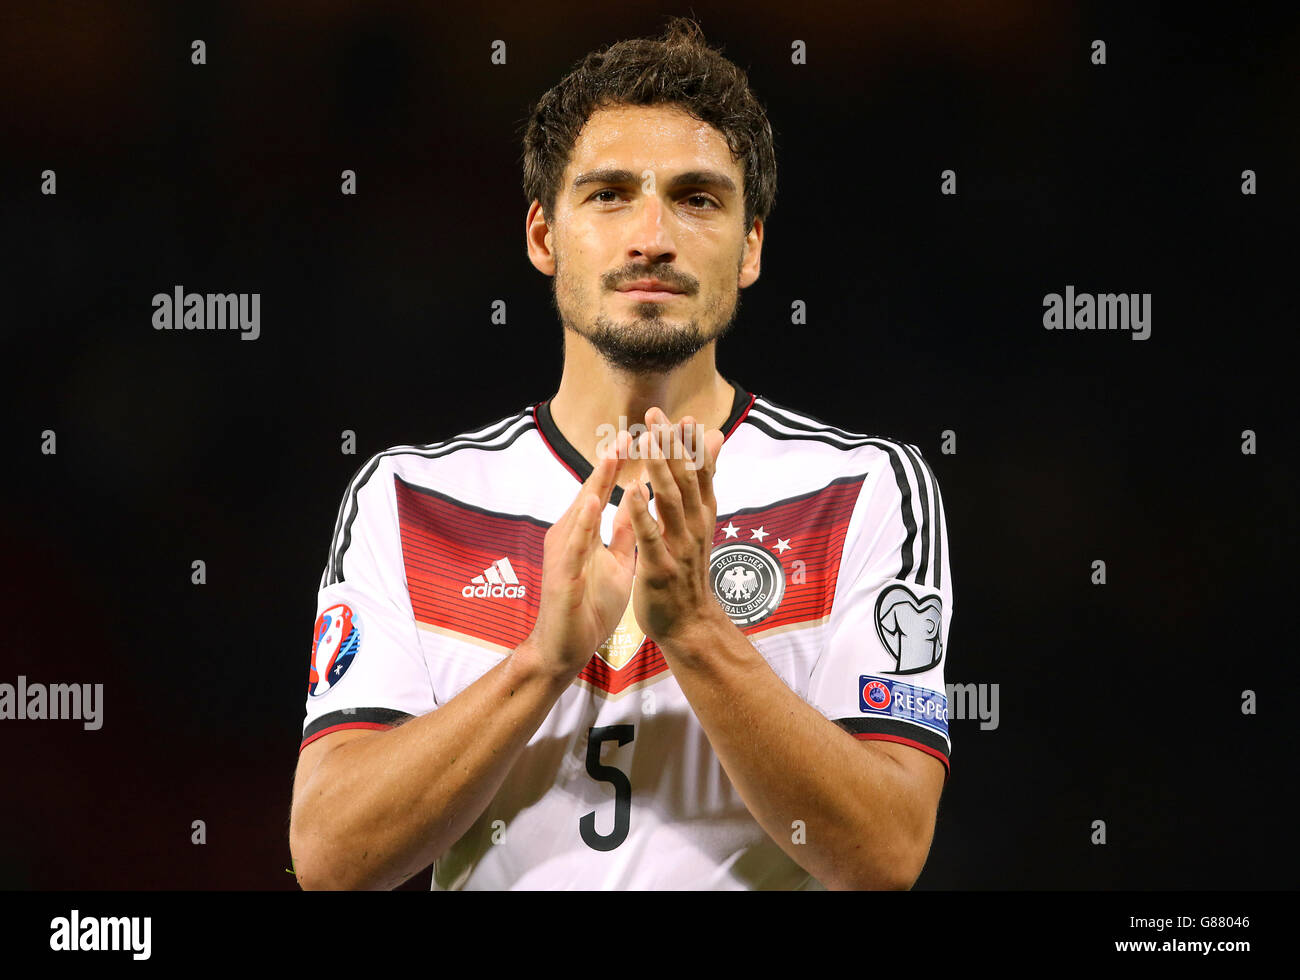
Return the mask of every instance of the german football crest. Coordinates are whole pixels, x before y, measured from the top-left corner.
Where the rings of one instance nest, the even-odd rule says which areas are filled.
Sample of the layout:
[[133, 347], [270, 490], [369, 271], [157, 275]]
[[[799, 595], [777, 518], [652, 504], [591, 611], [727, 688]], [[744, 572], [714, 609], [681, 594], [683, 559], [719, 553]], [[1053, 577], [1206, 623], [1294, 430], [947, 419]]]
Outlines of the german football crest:
[[877, 600], [875, 614], [877, 632], [882, 643], [895, 661], [896, 669], [887, 673], [907, 674], [925, 671], [939, 663], [942, 657], [942, 602], [938, 594], [919, 599], [903, 584], [895, 583], [884, 587]]
[[734, 624], [741, 627], [754, 624], [768, 617], [779, 605], [785, 589], [785, 575], [781, 563], [766, 549], [745, 543], [723, 544], [712, 551], [709, 572], [710, 580], [716, 597]]
[[313, 636], [313, 643], [309, 675], [309, 696], [322, 696], [341, 679], [357, 653], [361, 635], [360, 622], [347, 604], [337, 604], [324, 610], [316, 621]]

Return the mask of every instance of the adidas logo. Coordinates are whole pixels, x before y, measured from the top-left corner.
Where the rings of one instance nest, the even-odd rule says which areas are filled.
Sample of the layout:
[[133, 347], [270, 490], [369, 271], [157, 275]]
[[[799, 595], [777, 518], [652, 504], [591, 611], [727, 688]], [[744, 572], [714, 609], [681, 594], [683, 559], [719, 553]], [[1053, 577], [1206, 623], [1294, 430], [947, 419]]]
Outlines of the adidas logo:
[[475, 576], [462, 590], [462, 596], [466, 598], [485, 598], [490, 597], [523, 598], [527, 587], [521, 585], [511, 566], [508, 558], [503, 557], [494, 562], [480, 574]]

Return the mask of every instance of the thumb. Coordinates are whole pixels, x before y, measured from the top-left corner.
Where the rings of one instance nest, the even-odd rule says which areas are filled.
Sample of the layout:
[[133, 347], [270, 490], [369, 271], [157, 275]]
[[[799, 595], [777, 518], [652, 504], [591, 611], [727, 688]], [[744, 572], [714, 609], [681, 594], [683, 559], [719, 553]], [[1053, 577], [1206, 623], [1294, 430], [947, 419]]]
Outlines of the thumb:
[[697, 475], [702, 499], [710, 505], [716, 508], [716, 500], [714, 492], [714, 477], [717, 467], [717, 458], [725, 440], [723, 433], [717, 429], [712, 429], [705, 433], [703, 440], [703, 459]]
[[718, 429], [713, 429], [705, 434], [704, 440], [708, 453], [708, 458], [710, 462], [710, 476], [716, 469], [716, 464], [718, 455], [725, 441], [723, 433]]
[[612, 535], [608, 548], [622, 563], [629, 564], [635, 559], [636, 536], [632, 520], [628, 487], [624, 487], [623, 492], [612, 523]]

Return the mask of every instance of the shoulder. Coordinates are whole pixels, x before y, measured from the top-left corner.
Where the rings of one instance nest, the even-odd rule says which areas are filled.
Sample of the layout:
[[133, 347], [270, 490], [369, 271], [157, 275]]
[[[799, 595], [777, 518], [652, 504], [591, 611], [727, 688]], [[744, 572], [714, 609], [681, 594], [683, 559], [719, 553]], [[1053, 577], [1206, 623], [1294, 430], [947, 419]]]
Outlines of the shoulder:
[[845, 471], [887, 468], [897, 476], [933, 481], [933, 476], [919, 447], [893, 435], [869, 433], [835, 425], [804, 411], [780, 404], [765, 396], [756, 395], [744, 421], [771, 443], [772, 452], [784, 456], [795, 453], [808, 457], [824, 457], [844, 467]]
[[356, 494], [364, 486], [375, 483], [377, 477], [388, 485], [394, 477], [426, 485], [443, 473], [450, 473], [485, 453], [505, 452], [527, 433], [536, 430], [535, 406], [530, 404], [519, 411], [437, 441], [421, 444], [408, 444], [391, 446], [369, 457], [357, 470], [349, 484], [349, 491]]
[[854, 502], [854, 517], [847, 529], [853, 560], [861, 565], [883, 559], [895, 578], [944, 592], [951, 604], [951, 575], [944, 502], [935, 473], [917, 445], [891, 435], [875, 435], [836, 426], [808, 414], [756, 396], [748, 421], [752, 421], [775, 444], [801, 446], [802, 457], [791, 468], [815, 472], [813, 453], [832, 459], [825, 469], [860, 487]]
[[336, 519], [329, 560], [322, 582], [341, 581], [343, 561], [359, 528], [367, 528], [371, 535], [393, 541], [399, 520], [395, 480], [427, 489], [456, 484], [475, 469], [474, 458], [481, 460], [483, 453], [499, 453], [516, 444], [522, 435], [536, 428], [532, 404], [520, 411], [436, 442], [392, 446], [370, 456], [354, 471], [343, 492]]

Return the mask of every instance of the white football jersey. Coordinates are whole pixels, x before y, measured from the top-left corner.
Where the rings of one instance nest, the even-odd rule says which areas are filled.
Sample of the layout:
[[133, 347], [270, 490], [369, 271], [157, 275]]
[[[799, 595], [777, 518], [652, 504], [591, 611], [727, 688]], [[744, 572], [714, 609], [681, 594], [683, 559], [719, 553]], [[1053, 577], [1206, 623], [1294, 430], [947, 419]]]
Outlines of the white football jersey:
[[[943, 666], [954, 602], [946, 524], [938, 483], [915, 446], [845, 431], [732, 385], [737, 391], [716, 470], [717, 521], [709, 575], [717, 601], [777, 674], [804, 700], [855, 737], [903, 743], [947, 763], [950, 752]], [[490, 425], [431, 445], [395, 447], [371, 457], [354, 476], [342, 501], [318, 596], [302, 746], [330, 732], [355, 728], [382, 730], [442, 706], [499, 662], [530, 633], [537, 614], [545, 531], [566, 511], [592, 467], [559, 432], [544, 401]], [[821, 887], [768, 836], [741, 801], [656, 644], [640, 632], [630, 603], [621, 623], [556, 703], [479, 819], [435, 866], [433, 889], [787, 889]], [[621, 488], [616, 488], [602, 516], [602, 540], [609, 542]]]

